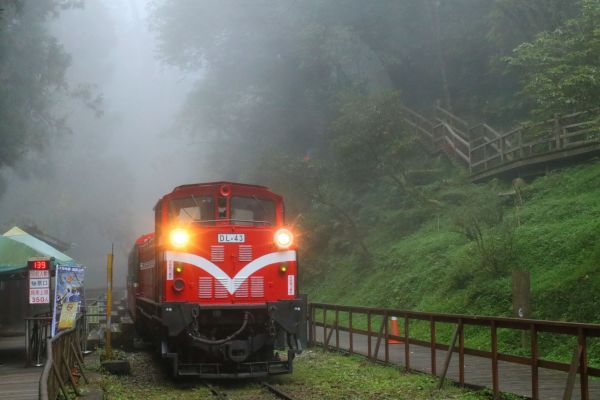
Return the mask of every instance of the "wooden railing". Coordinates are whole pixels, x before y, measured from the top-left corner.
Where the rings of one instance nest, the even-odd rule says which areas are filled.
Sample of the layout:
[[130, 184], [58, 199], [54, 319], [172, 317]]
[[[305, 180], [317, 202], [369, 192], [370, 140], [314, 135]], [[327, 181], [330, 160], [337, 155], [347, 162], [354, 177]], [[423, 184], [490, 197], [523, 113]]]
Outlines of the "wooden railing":
[[46, 362], [40, 379], [39, 390], [39, 398], [42, 400], [56, 400], [60, 391], [65, 399], [69, 399], [69, 393], [66, 386], [69, 382], [76, 396], [80, 395], [77, 386], [77, 378], [74, 373], [80, 374], [84, 379], [87, 382], [83, 369], [83, 353], [81, 349], [85, 347], [85, 316], [80, 316], [77, 320], [75, 327], [61, 332], [52, 338], [47, 340], [47, 351]]
[[[436, 376], [439, 370], [435, 350], [446, 350], [446, 359], [440, 372], [440, 387], [443, 382], [453, 353], [458, 353], [459, 361], [458, 383], [464, 385], [468, 381], [465, 376], [465, 354], [490, 359], [492, 388], [495, 395], [499, 394], [500, 378], [498, 365], [499, 361], [531, 366], [531, 399], [540, 399], [539, 372], [541, 368], [567, 372], [564, 388], [563, 399], [571, 399], [577, 372], [580, 376], [581, 399], [590, 400], [588, 380], [589, 376], [600, 377], [600, 369], [589, 366], [587, 350], [588, 338], [600, 338], [600, 325], [511, 318], [418, 312], [383, 308], [374, 308], [314, 303], [310, 303], [308, 315], [309, 321], [309, 344], [316, 345], [351, 353], [359, 353], [357, 343], [359, 335], [366, 340], [366, 355], [369, 359], [378, 360], [386, 363], [390, 362], [390, 340], [402, 341], [404, 345], [404, 365], [407, 370], [411, 370], [411, 345], [423, 346], [429, 349], [430, 357], [430, 371], [424, 371]], [[538, 340], [541, 333], [548, 333], [559, 336], [561, 340], [574, 340], [575, 348], [570, 364], [544, 359], [540, 355]], [[503, 353], [499, 351], [498, 329], [506, 329], [526, 332], [528, 336], [529, 356]], [[470, 326], [489, 329], [489, 350], [465, 347], [465, 328]], [[436, 329], [440, 328], [439, 324], [451, 324], [454, 328], [454, 332], [449, 342], [441, 343], [436, 335]], [[397, 335], [390, 334], [389, 324], [391, 317], [398, 317], [401, 332]], [[420, 322], [419, 334], [410, 333], [416, 322]], [[340, 332], [344, 332], [347, 338], [345, 347], [340, 338]], [[376, 339], [374, 347], [372, 339]]]
[[600, 144], [600, 109], [574, 113], [555, 117], [539, 123], [531, 124], [525, 123], [509, 131], [501, 133], [484, 123], [472, 126], [467, 122], [439, 106], [435, 106], [432, 121], [407, 107], [399, 109], [405, 121], [432, 151], [444, 151], [456, 155], [469, 169], [471, 175], [477, 175], [514, 161], [531, 159], [537, 156], [554, 153], [566, 152], [575, 148], [591, 148]]

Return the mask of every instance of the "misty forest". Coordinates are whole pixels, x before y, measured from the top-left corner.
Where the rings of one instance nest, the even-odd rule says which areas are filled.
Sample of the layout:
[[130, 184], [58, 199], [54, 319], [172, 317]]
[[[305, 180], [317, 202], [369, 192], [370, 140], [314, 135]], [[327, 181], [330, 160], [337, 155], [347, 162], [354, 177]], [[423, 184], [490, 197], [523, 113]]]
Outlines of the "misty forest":
[[[511, 277], [515, 271], [526, 271], [532, 280], [528, 318], [600, 324], [600, 165], [595, 154], [545, 164], [538, 170], [504, 168], [493, 160], [509, 164], [548, 143], [548, 154], [558, 153], [569, 139], [552, 139], [557, 131], [585, 127], [583, 142], [597, 144], [600, 129], [600, 0], [287, 0], [120, 0], [1, 0], [0, 5], [0, 225], [5, 231], [16, 225], [46, 234], [70, 245], [66, 252], [86, 267], [86, 287], [104, 288], [106, 255], [115, 246], [115, 287], [125, 287], [127, 256], [138, 236], [155, 230], [153, 209], [159, 198], [181, 184], [226, 181], [264, 185], [285, 198], [286, 222], [297, 235], [300, 289], [311, 301], [420, 311], [514, 317]], [[569, 363], [573, 346], [549, 339], [539, 341], [543, 352]], [[521, 355], [522, 334], [509, 330], [500, 334], [507, 348]], [[588, 342], [589, 359], [600, 363], [600, 341]], [[488, 333], [471, 335], [468, 345], [487, 347]], [[433, 146], [424, 126], [447, 142]], [[519, 147], [519, 157], [506, 149]]]

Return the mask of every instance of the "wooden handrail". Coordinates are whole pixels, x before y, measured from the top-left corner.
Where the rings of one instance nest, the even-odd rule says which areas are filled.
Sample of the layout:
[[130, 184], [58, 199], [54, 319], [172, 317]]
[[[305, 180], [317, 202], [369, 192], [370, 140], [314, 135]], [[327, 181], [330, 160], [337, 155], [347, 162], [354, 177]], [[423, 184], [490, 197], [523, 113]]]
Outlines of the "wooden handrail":
[[[461, 358], [466, 354], [492, 360], [492, 388], [495, 396], [499, 393], [500, 379], [498, 372], [498, 361], [532, 366], [532, 399], [539, 399], [539, 377], [537, 371], [540, 367], [569, 373], [564, 392], [571, 390], [574, 373], [579, 372], [582, 382], [587, 382], [589, 376], [600, 377], [600, 369], [590, 367], [584, 349], [579, 351], [579, 357], [573, 357], [573, 361], [569, 364], [562, 362], [540, 359], [538, 348], [538, 333], [543, 332], [574, 337], [578, 340], [580, 346], [585, 346], [586, 339], [600, 337], [600, 324], [594, 324], [501, 317], [411, 311], [383, 308], [338, 305], [319, 303], [309, 303], [309, 331], [314, 332], [317, 326], [323, 328], [323, 346], [345, 351], [336, 339], [336, 345], [332, 346], [326, 333], [328, 329], [348, 332], [350, 336], [361, 335], [368, 337], [368, 357], [376, 359], [380, 341], [401, 340], [405, 343], [405, 368], [410, 369], [411, 353], [408, 349], [409, 343], [430, 348], [432, 368], [429, 372], [436, 376], [436, 365], [435, 350], [449, 350], [447, 361], [452, 352], [458, 352]], [[531, 353], [529, 357], [516, 354], [501, 353], [498, 348], [497, 329], [510, 329], [531, 332]], [[490, 327], [491, 351], [464, 347], [464, 326]], [[408, 330], [409, 320], [418, 320], [429, 323], [431, 333], [431, 340], [411, 338]], [[458, 326], [449, 345], [439, 343], [435, 335], [435, 323], [449, 323]], [[383, 324], [391, 315], [404, 318], [404, 336], [390, 334], [387, 330], [382, 328]], [[352, 321], [352, 316], [364, 314], [367, 319], [367, 330], [358, 328]], [[580, 385], [581, 399], [589, 399], [589, 389], [587, 385]], [[349, 324], [340, 323], [339, 312], [349, 313]], [[382, 317], [382, 323], [374, 332], [372, 321], [375, 316]], [[327, 310], [335, 310], [335, 319], [333, 323], [327, 321]], [[371, 339], [374, 335], [378, 338], [374, 355], [371, 351]], [[459, 383], [464, 384], [464, 369], [459, 374]], [[454, 348], [458, 332], [460, 332], [459, 349]], [[322, 319], [317, 320], [317, 309], [322, 311]], [[350, 352], [355, 353], [352, 339], [350, 340]], [[313, 345], [318, 343], [317, 338], [313, 335]], [[389, 362], [386, 355], [385, 362]], [[565, 336], [565, 340], [571, 339]]]
[[[595, 117], [600, 112], [600, 108], [563, 115], [558, 115], [554, 118], [530, 124], [522, 124], [506, 132], [499, 132], [485, 123], [481, 123], [470, 127], [467, 122], [448, 111], [438, 106], [433, 107], [437, 115], [435, 123], [405, 106], [401, 106], [401, 110], [405, 115], [404, 120], [426, 138], [429, 147], [432, 143], [434, 151], [443, 150], [447, 146], [467, 164], [471, 171], [476, 167], [483, 165], [485, 170], [478, 169], [477, 173], [485, 172], [490, 168], [494, 168], [505, 163], [550, 152], [554, 152], [571, 149], [576, 146], [594, 145], [600, 143], [600, 127]], [[581, 140], [570, 140], [571, 138], [587, 134], [591, 136]], [[576, 118], [590, 118], [587, 120], [576, 120]], [[540, 149], [539, 145], [548, 145]], [[597, 128], [599, 132], [592, 132]]]
[[87, 382], [82, 366], [83, 360], [82, 347], [81, 343], [86, 339], [83, 336], [85, 321], [85, 316], [80, 315], [77, 319], [74, 327], [59, 333], [50, 339], [47, 339], [47, 358], [39, 382], [39, 399], [44, 400], [55, 400], [61, 391], [64, 398], [68, 399], [69, 397], [66, 386], [69, 382], [77, 397], [79, 394], [75, 380], [72, 375], [72, 369], [78, 367], [79, 372]]
[[442, 121], [441, 125], [443, 126], [450, 132], [451, 136], [463, 144], [468, 150], [470, 147], [470, 145], [468, 141], [464, 139], [461, 135], [457, 134], [454, 128], [448, 124]]

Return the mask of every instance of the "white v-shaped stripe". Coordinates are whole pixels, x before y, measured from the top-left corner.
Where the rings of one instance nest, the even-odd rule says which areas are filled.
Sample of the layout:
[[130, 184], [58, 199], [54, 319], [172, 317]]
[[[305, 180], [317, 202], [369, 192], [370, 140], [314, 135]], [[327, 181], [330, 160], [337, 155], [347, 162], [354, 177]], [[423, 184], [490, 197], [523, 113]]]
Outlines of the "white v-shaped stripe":
[[232, 278], [227, 275], [222, 269], [207, 259], [196, 254], [167, 251], [165, 255], [167, 263], [174, 262], [182, 262], [193, 265], [205, 271], [224, 285], [229, 293], [232, 294], [253, 274], [266, 266], [277, 263], [296, 261], [296, 251], [292, 250], [269, 253], [252, 261], [246, 265]]

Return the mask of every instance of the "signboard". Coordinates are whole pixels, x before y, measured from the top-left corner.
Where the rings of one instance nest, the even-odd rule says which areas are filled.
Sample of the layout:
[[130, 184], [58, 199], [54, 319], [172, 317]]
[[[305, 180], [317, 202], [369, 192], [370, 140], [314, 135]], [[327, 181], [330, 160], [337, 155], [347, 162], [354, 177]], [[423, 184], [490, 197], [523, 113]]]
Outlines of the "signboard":
[[[52, 336], [56, 335], [68, 323], [72, 317], [71, 313], [76, 313], [72, 320], [75, 321], [79, 307], [83, 299], [83, 281], [85, 268], [77, 265], [56, 265], [56, 278], [54, 298], [54, 305], [52, 325]], [[62, 319], [62, 312], [66, 312], [65, 320]], [[66, 321], [61, 323], [60, 321]]]
[[77, 314], [79, 302], [65, 302], [62, 306], [58, 327], [59, 330], [69, 329], [74, 327]]
[[48, 304], [50, 301], [50, 288], [32, 289], [31, 287], [29, 290], [29, 304]]
[[245, 241], [245, 234], [229, 234], [219, 233], [217, 237], [218, 241], [218, 243], [244, 243]]
[[29, 279], [29, 304], [48, 304], [50, 301], [50, 265], [51, 261], [48, 259], [28, 259]]
[[51, 261], [48, 259], [32, 259], [28, 260], [28, 269], [31, 270], [50, 270], [50, 265]]

